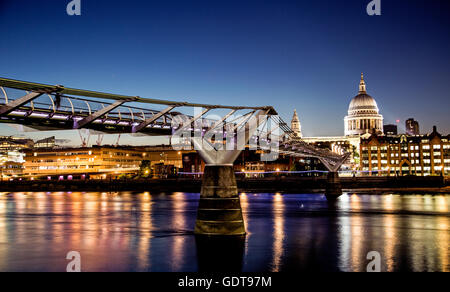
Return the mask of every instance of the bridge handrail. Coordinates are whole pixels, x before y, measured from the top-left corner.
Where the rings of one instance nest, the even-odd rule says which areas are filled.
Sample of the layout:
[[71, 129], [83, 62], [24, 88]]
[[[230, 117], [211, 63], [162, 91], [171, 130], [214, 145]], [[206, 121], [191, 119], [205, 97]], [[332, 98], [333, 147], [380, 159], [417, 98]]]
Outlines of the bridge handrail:
[[265, 110], [269, 110], [272, 115], [277, 114], [273, 107], [269, 106], [259, 107], [237, 106], [221, 105], [216, 105], [195, 103], [175, 101], [163, 100], [158, 99], [144, 98], [137, 96], [130, 96], [106, 93], [79, 89], [69, 88], [59, 85], [50, 85], [10, 79], [0, 77], [0, 86], [15, 89], [28, 91], [50, 93], [58, 93], [64, 95], [71, 95], [95, 98], [124, 101], [153, 104], [173, 106], [192, 107], [198, 107], [214, 109], [216, 108], [229, 109], [238, 109], [236, 110], [244, 109]]

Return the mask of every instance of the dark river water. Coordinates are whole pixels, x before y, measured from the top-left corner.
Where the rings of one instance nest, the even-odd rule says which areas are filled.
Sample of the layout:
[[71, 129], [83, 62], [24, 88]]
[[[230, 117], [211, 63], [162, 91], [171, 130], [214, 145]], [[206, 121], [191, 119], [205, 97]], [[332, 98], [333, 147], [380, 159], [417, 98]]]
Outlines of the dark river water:
[[258, 272], [295, 271], [366, 271], [368, 252], [375, 251], [381, 255], [381, 271], [450, 271], [450, 195], [374, 195], [350, 194], [342, 196], [334, 206], [329, 205], [322, 195], [296, 194], [290, 195], [268, 194], [241, 194], [241, 200], [248, 233], [245, 239], [210, 241], [205, 241], [195, 237], [193, 233], [199, 194], [174, 193], [170, 194], [127, 193], [0, 193], [0, 271], [65, 271], [68, 263], [66, 256], [69, 251], [76, 251], [81, 254], [81, 271], [178, 271], [183, 272], [227, 270]]

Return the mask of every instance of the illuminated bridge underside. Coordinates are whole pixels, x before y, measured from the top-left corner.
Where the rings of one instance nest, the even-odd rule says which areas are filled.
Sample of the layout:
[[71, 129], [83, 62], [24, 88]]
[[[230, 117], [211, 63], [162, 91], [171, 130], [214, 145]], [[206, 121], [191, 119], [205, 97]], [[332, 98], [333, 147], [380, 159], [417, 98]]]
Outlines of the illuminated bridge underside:
[[[133, 133], [133, 127], [138, 125], [144, 121], [126, 116], [130, 115], [123, 115], [126, 117], [105, 117], [97, 119], [88, 125], [80, 128], [74, 127], [75, 123], [90, 116], [87, 114], [81, 113], [75, 114], [71, 112], [56, 110], [40, 109], [28, 107], [21, 107], [8, 115], [0, 117], [0, 122], [8, 124], [20, 124], [34, 129], [43, 131], [62, 130], [70, 130], [83, 128], [93, 130], [104, 133], [112, 134], [125, 133]], [[162, 122], [158, 121], [142, 129], [139, 133], [152, 136], [169, 135], [172, 133], [170, 122]]]
[[[202, 121], [202, 127], [207, 131], [214, 131], [225, 123], [227, 119], [238, 111], [245, 111], [239, 120], [234, 121], [233, 132], [246, 131], [247, 139], [254, 134], [247, 131], [246, 125], [251, 117], [256, 117], [262, 114], [271, 116], [282, 134], [278, 136], [280, 141], [279, 154], [287, 155], [295, 157], [310, 157], [317, 158], [332, 172], [336, 172], [347, 159], [349, 154], [341, 156], [330, 151], [314, 147], [295, 137], [287, 124], [278, 115], [272, 106], [259, 107], [214, 105], [143, 98], [136, 96], [128, 96], [68, 88], [60, 85], [55, 86], [0, 78], [0, 96], [4, 94], [4, 100], [0, 104], [0, 123], [17, 124], [40, 130], [67, 130], [88, 129], [106, 133], [126, 133], [159, 136], [172, 134], [183, 129], [172, 129], [172, 120], [181, 114], [184, 108], [203, 108], [201, 112], [194, 116], [188, 116], [187, 128], [194, 124], [212, 110], [223, 109], [231, 111], [219, 120], [210, 120]], [[13, 99], [9, 98], [5, 88], [23, 91], [23, 96]], [[270, 137], [270, 133], [259, 130], [256, 136]], [[232, 161], [239, 154], [235, 151], [233, 155], [224, 154], [233, 158], [223, 159]], [[203, 152], [201, 156], [210, 157], [214, 154]], [[155, 107], [163, 107], [156, 111]]]

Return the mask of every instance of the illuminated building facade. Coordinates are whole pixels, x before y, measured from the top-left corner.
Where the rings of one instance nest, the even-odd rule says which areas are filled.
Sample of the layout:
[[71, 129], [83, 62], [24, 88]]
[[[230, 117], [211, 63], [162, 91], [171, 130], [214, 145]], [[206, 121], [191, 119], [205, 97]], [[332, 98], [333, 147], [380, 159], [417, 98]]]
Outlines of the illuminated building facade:
[[430, 135], [410, 136], [406, 135], [388, 136], [379, 136], [375, 134], [368, 138], [361, 140], [361, 170], [365, 171], [370, 174], [389, 175], [415, 175], [419, 176], [440, 175], [450, 175], [450, 135], [444, 136], [438, 133], [435, 126], [433, 131]]
[[23, 175], [23, 163], [8, 161], [6, 162], [0, 163], [0, 176], [1, 180], [6, 179], [8, 179], [18, 177]]
[[34, 144], [33, 140], [29, 139], [20, 138], [14, 137], [10, 137], [0, 136], [0, 152], [15, 151], [21, 151], [32, 148]]
[[345, 118], [345, 136], [356, 136], [366, 134], [375, 130], [377, 134], [383, 134], [383, 116], [379, 114], [379, 108], [374, 98], [367, 94], [366, 87], [363, 74], [361, 74], [361, 78], [358, 95], [353, 98], [349, 106], [348, 114]]
[[22, 163], [24, 162], [23, 157], [24, 156], [23, 152], [28, 149], [32, 148], [34, 144], [33, 140], [29, 139], [13, 137], [0, 136], [0, 164], [5, 165], [6, 162]]
[[121, 147], [99, 146], [94, 146], [90, 148], [43, 149], [37, 149], [26, 151], [24, 167], [23, 172], [25, 176], [36, 177], [56, 176], [65, 178], [69, 177], [73, 178], [78, 177], [103, 178], [110, 174], [112, 176], [124, 174], [138, 174], [143, 161], [147, 159], [151, 168], [157, 165], [172, 165], [177, 168], [182, 167], [182, 153], [177, 151], [171, 150], [167, 147]]
[[34, 148], [37, 149], [42, 148], [47, 149], [51, 149], [56, 147], [56, 139], [53, 135], [53, 137], [51, 137], [36, 141], [34, 144]]
[[108, 173], [120, 172], [120, 173], [137, 171], [143, 159], [143, 154], [140, 152], [126, 149], [98, 147], [90, 148], [75, 148], [48, 150], [40, 150], [38, 149], [26, 152], [24, 167], [24, 175], [29, 176], [50, 176], [54, 175], [58, 176], [69, 175], [86, 175]]

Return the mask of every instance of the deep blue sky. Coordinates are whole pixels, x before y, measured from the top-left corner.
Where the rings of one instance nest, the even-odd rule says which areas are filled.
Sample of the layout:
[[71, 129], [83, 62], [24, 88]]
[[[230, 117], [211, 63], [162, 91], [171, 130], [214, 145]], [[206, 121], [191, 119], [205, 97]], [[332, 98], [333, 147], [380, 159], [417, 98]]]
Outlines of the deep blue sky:
[[[368, 16], [365, 11], [370, 0], [320, 1], [307, 1], [269, 0], [263, 1], [237, 0], [129, 1], [82, 0], [82, 16], [68, 16], [65, 11], [68, 0], [0, 0], [0, 76], [17, 79], [154, 98], [167, 98], [219, 104], [273, 105], [286, 120], [290, 121], [294, 107], [298, 110], [304, 131], [307, 136], [328, 135], [342, 135], [344, 130], [343, 120], [352, 97], [356, 94], [361, 71], [365, 73], [369, 94], [376, 98], [386, 123], [391, 123], [398, 119], [402, 120], [401, 131], [405, 119], [412, 117], [418, 119], [425, 133], [436, 123], [441, 132], [450, 133], [449, 95], [450, 87], [450, 0], [382, 0], [382, 16]], [[1, 126], [1, 132], [10, 133]]]

